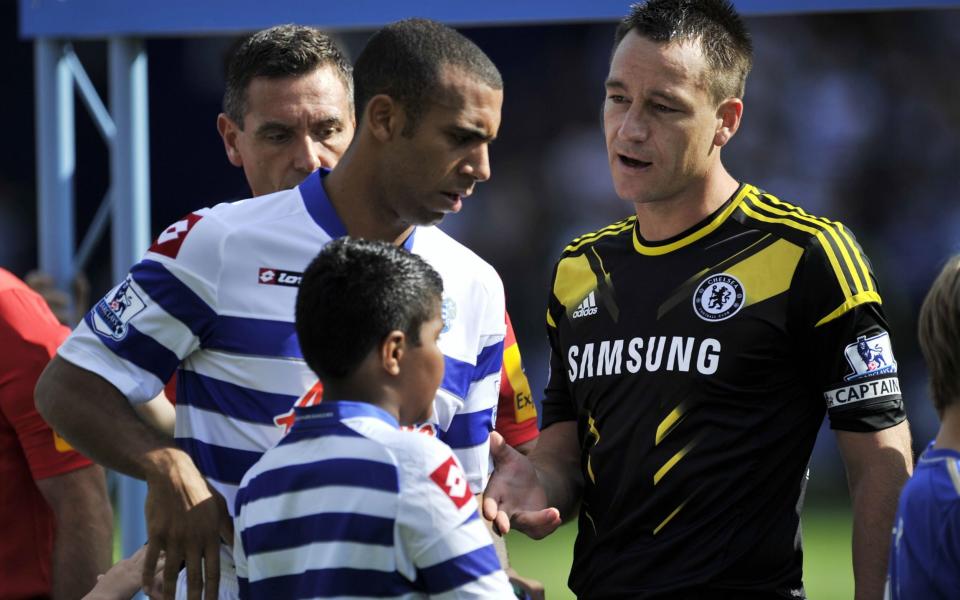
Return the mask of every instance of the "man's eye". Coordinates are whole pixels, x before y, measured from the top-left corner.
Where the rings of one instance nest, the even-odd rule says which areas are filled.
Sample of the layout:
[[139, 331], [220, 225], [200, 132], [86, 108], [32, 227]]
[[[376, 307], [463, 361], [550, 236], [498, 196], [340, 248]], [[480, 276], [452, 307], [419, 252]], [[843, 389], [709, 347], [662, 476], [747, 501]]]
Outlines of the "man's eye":
[[654, 110], [661, 113], [670, 113], [679, 112], [675, 109], [659, 103], [655, 103], [653, 106]]
[[615, 104], [625, 103], [627, 100], [625, 96], [616, 94], [608, 95], [608, 99]]
[[289, 139], [289, 135], [284, 133], [272, 133], [264, 135], [264, 137], [268, 142], [275, 143], [284, 143]]

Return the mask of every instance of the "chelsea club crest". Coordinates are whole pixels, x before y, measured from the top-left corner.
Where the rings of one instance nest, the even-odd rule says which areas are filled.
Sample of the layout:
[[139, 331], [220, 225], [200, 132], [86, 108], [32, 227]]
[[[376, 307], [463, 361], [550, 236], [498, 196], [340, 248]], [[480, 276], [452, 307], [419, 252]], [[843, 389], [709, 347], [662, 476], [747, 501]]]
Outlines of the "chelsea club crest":
[[724, 273], [720, 273], [711, 276], [700, 283], [693, 295], [693, 308], [700, 318], [707, 321], [722, 321], [735, 315], [743, 306], [745, 302], [745, 291], [740, 281], [734, 276]]

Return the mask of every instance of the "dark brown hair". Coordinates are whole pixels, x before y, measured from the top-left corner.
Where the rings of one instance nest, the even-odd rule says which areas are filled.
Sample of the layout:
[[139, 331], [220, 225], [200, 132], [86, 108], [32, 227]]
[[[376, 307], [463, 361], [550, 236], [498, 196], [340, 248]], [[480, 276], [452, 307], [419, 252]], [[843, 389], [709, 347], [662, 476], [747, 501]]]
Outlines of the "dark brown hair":
[[649, 0], [631, 6], [630, 13], [620, 22], [615, 35], [614, 52], [628, 33], [632, 31], [655, 42], [666, 43], [677, 41], [690, 41], [699, 43], [708, 65], [707, 83], [715, 101], [719, 102], [730, 97], [743, 98], [745, 91], [745, 82], [752, 65], [752, 42], [748, 31], [732, 4], [727, 0]]
[[223, 101], [223, 112], [243, 130], [243, 122], [247, 109], [247, 90], [252, 79], [259, 77], [276, 78], [307, 75], [317, 69], [329, 65], [343, 83], [352, 104], [353, 88], [352, 68], [344, 54], [331, 38], [316, 28], [289, 24], [276, 26], [254, 33], [240, 43], [227, 64], [226, 85]]
[[932, 285], [921, 307], [918, 322], [918, 335], [920, 346], [928, 368], [930, 390], [936, 410], [941, 414], [947, 406], [960, 402], [960, 254], [950, 259]]

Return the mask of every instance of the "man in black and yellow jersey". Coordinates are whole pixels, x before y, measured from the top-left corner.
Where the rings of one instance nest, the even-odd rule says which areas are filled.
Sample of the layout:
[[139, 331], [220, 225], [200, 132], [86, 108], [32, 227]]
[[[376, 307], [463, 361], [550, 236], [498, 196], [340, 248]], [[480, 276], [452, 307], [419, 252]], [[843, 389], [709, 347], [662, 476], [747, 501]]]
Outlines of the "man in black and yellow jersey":
[[804, 598], [799, 520], [808, 462], [820, 423], [827, 412], [846, 466], [854, 510], [853, 547], [857, 599], [881, 598], [891, 526], [899, 490], [911, 471], [910, 445], [892, 348], [876, 282], [867, 259], [850, 232], [839, 223], [814, 216], [728, 174], [720, 155], [741, 124], [745, 78], [751, 63], [751, 40], [738, 15], [726, 0], [651, 0], [635, 7], [618, 29], [602, 114], [612, 177], [619, 196], [633, 203], [636, 215], [571, 242], [556, 264], [546, 316], [552, 355], [540, 440], [529, 461], [495, 440], [496, 471], [487, 489], [483, 510], [503, 532], [512, 526], [538, 539], [580, 510], [570, 587], [580, 598]]

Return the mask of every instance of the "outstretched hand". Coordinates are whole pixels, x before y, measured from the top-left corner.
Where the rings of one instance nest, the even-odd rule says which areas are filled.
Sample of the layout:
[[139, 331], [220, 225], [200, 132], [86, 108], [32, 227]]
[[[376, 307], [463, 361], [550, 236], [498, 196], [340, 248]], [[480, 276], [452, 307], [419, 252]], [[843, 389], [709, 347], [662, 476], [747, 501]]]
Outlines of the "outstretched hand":
[[158, 561], [151, 586], [143, 588], [141, 583], [146, 550], [145, 545], [129, 557], [116, 563], [104, 574], [99, 575], [96, 586], [82, 600], [127, 600], [134, 596], [138, 591], [143, 591], [146, 596], [152, 600], [158, 600], [162, 598], [162, 581], [161, 574], [164, 564], [164, 559], [162, 553]]
[[495, 531], [503, 536], [513, 527], [534, 539], [540, 539], [552, 533], [562, 523], [558, 508], [549, 507], [545, 490], [541, 484], [534, 466], [529, 459], [506, 444], [499, 433], [493, 431], [490, 436], [491, 455], [494, 461], [494, 471], [483, 494], [482, 509], [484, 517], [493, 522]]
[[148, 478], [148, 490], [145, 508], [149, 541], [143, 571], [143, 583], [145, 587], [152, 581], [160, 551], [165, 551], [166, 561], [163, 571], [163, 590], [165, 599], [173, 600], [180, 566], [185, 563], [187, 575], [188, 600], [200, 600], [202, 591], [205, 600], [217, 600], [219, 587], [220, 540], [233, 540], [232, 523], [223, 497], [210, 487], [192, 463], [170, 470], [170, 477]]

